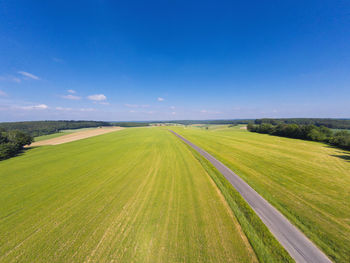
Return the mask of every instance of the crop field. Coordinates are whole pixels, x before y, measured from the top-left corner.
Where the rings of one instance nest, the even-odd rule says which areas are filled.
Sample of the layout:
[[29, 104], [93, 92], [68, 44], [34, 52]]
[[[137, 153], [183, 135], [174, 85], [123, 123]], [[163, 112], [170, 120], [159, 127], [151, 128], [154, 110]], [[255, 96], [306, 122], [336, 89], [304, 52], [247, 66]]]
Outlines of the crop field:
[[0, 162], [0, 262], [257, 262], [257, 258], [245, 234], [225, 199], [201, 163], [183, 143], [165, 129], [159, 128], [132, 128], [55, 146], [43, 146], [27, 150], [22, 155]]
[[56, 133], [46, 135], [38, 136], [34, 138], [34, 141], [37, 142], [41, 141], [55, 138], [59, 137], [73, 133], [84, 131], [87, 131], [92, 130], [97, 128], [95, 127], [91, 128], [87, 128], [73, 129], [62, 130]]
[[71, 132], [65, 132], [61, 131], [56, 133], [46, 135], [38, 136], [34, 138], [34, 141], [37, 142], [41, 141], [55, 138], [69, 134], [73, 133]]
[[46, 138], [46, 140], [40, 140], [29, 145], [32, 147], [48, 145], [56, 145], [70, 142], [83, 139], [100, 135], [124, 129], [120, 127], [105, 127], [103, 128], [86, 129], [74, 132], [67, 133], [63, 136], [53, 136], [53, 138]]
[[246, 181], [260, 194], [279, 210], [294, 224], [300, 229], [335, 262], [350, 262], [350, 152], [331, 147], [322, 143], [298, 140], [248, 132], [239, 126], [231, 128], [227, 126], [215, 127], [209, 129], [198, 127], [176, 127], [172, 129], [213, 155], [229, 167]]

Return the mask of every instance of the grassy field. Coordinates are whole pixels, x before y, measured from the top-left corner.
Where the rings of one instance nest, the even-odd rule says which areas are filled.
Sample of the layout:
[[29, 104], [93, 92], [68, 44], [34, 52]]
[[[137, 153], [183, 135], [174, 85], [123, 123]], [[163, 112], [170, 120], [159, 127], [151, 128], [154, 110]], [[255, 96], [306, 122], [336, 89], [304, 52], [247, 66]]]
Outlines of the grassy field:
[[45, 135], [35, 137], [34, 140], [36, 142], [41, 141], [58, 137], [69, 134], [73, 133], [88, 130], [95, 129], [98, 127], [92, 127], [94, 128], [90, 128], [72, 129], [62, 130], [56, 133]]
[[73, 133], [71, 132], [57, 132], [59, 133], [55, 133], [46, 135], [38, 136], [34, 138], [34, 142], [37, 142], [50, 139], [58, 137], [69, 134]]
[[332, 258], [336, 262], [350, 262], [350, 153], [321, 143], [278, 137], [248, 132], [237, 127], [229, 128], [225, 125], [220, 128], [206, 129], [197, 127], [175, 128], [172, 129], [215, 156], [239, 175], [266, 199], [284, 214]]
[[257, 262], [255, 254], [225, 198], [207, 172], [209, 167], [204, 167], [191, 151], [181, 141], [164, 129], [158, 128], [137, 128], [124, 130], [61, 145], [40, 147], [28, 150], [21, 156], [0, 162], [0, 262]]

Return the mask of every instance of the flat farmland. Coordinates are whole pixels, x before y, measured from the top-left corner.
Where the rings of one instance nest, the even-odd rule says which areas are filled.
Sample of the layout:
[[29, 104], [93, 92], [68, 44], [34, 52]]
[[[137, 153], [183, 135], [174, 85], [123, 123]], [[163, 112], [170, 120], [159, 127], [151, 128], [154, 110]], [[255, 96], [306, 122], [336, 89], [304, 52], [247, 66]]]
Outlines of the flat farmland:
[[201, 164], [184, 144], [166, 130], [158, 128], [137, 128], [123, 130], [55, 146], [43, 146], [28, 150], [20, 156], [0, 162], [0, 262], [258, 262], [255, 254], [247, 239], [225, 199]]
[[56, 133], [46, 135], [42, 135], [40, 136], [34, 137], [34, 142], [39, 142], [45, 140], [56, 138], [62, 136], [70, 134], [72, 132], [65, 132], [61, 131]]
[[211, 154], [221, 161], [241, 177], [261, 195], [280, 211], [294, 224], [301, 230], [335, 262], [350, 262], [350, 152], [331, 147], [325, 144], [253, 133], [244, 130], [239, 127], [215, 126], [208, 129], [196, 127], [176, 127], [172, 129]]
[[89, 128], [74, 130], [76, 131], [69, 130], [66, 132], [58, 133], [37, 137], [37, 139], [29, 146], [57, 145], [60, 144], [74, 141], [91, 137], [104, 134], [107, 133], [117, 131], [123, 129], [122, 127], [104, 127], [102, 128]]

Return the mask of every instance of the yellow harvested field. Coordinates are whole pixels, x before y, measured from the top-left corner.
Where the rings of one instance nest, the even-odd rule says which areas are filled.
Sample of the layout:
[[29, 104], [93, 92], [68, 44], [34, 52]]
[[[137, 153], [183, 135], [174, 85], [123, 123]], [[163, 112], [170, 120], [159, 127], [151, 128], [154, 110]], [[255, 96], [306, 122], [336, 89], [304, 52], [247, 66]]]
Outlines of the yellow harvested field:
[[58, 137], [46, 140], [44, 140], [32, 143], [30, 146], [35, 146], [52, 145], [56, 145], [74, 141], [91, 137], [104, 134], [111, 132], [116, 131], [123, 129], [122, 127], [102, 127], [104, 128], [100, 128], [85, 130], [78, 132], [73, 133]]

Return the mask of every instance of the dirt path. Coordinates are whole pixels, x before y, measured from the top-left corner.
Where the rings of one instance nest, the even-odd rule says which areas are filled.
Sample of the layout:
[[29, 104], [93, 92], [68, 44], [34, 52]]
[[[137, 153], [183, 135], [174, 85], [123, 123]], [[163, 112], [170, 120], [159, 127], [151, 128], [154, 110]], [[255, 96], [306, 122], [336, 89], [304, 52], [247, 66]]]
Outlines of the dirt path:
[[122, 127], [102, 127], [104, 128], [99, 128], [77, 132], [65, 135], [59, 137], [46, 140], [44, 140], [32, 143], [30, 146], [35, 146], [52, 145], [56, 145], [60, 144], [74, 141], [91, 137], [111, 132], [116, 131], [123, 129]]

